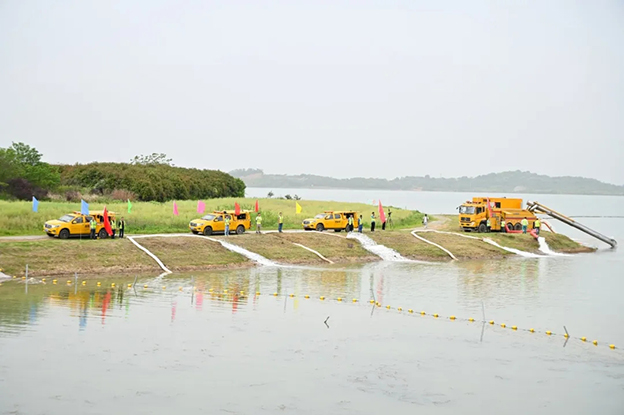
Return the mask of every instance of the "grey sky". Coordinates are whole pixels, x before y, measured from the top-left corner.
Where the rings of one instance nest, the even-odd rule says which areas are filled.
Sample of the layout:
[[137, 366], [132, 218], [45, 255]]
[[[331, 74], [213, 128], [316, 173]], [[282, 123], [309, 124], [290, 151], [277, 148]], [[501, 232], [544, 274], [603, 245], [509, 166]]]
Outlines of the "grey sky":
[[37, 147], [50, 162], [127, 161], [139, 153], [166, 152], [177, 165], [225, 170], [255, 166], [271, 173], [309, 173], [342, 177], [390, 177], [410, 175], [459, 176], [518, 169], [553, 175], [581, 175], [624, 185], [624, 1], [418, 1], [414, 0], [182, 1], [36, 1], [0, 0], [0, 148], [21, 140]]

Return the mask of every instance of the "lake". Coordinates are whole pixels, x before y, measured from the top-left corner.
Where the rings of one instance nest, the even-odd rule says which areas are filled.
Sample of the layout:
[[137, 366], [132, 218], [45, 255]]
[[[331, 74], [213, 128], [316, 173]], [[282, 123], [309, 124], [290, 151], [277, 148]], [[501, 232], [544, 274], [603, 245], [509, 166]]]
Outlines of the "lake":
[[[11, 280], [0, 285], [0, 414], [107, 414], [112, 412], [140, 414], [205, 413], [246, 414], [390, 413], [479, 414], [624, 413], [624, 349], [623, 254], [561, 225], [556, 229], [601, 248], [597, 253], [572, 256], [460, 262], [444, 264], [376, 263], [354, 266], [259, 268], [175, 275], [160, 279], [144, 275], [131, 290], [134, 275], [87, 280], [85, 286], [67, 283], [26, 285]], [[287, 189], [305, 199], [327, 199], [369, 203], [378, 198], [386, 205], [450, 214], [469, 195], [427, 192], [375, 192]], [[624, 216], [622, 198], [555, 195], [522, 195], [574, 216]], [[583, 223], [622, 242], [624, 238], [624, 218], [578, 218]], [[263, 197], [271, 189], [247, 189], [249, 197]], [[287, 194], [283, 189], [273, 189], [275, 194]]]

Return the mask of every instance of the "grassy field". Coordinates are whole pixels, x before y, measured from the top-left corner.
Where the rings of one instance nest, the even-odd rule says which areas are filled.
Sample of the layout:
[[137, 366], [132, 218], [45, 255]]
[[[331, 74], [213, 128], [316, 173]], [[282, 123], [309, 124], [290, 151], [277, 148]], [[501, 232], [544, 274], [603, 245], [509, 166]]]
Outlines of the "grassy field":
[[[235, 237], [229, 237], [227, 241], [279, 263], [286, 264], [302, 264], [321, 265], [326, 263], [313, 253], [293, 244], [285, 239], [266, 234], [259, 235], [254, 233], [244, 235]], [[216, 236], [215, 239], [225, 239], [225, 236]]]
[[404, 231], [376, 231], [372, 233], [366, 233], [369, 237], [379, 244], [384, 245], [398, 252], [403, 256], [410, 259], [432, 261], [446, 261], [451, 259], [447, 254], [438, 248], [417, 239], [410, 232]]
[[[127, 233], [164, 233], [187, 232], [190, 220], [203, 216], [196, 212], [197, 201], [177, 201], [179, 216], [173, 216], [172, 202], [165, 203], [149, 202], [133, 202], [132, 211], [128, 214], [126, 201], [107, 204], [107, 209], [125, 217], [127, 224]], [[32, 212], [32, 203], [21, 201], [0, 201], [0, 236], [27, 235], [43, 234], [42, 228], [45, 221], [58, 218], [66, 214], [80, 209], [80, 203], [62, 202], [51, 202], [39, 201], [39, 212]], [[365, 226], [367, 226], [371, 211], [377, 212], [377, 208], [371, 205], [351, 203], [313, 201], [298, 201], [304, 212], [295, 214], [295, 201], [279, 199], [259, 199], [259, 205], [263, 218], [263, 229], [276, 229], [278, 212], [284, 212], [284, 229], [301, 229], [301, 222], [305, 219], [327, 210], [356, 210], [363, 215]], [[422, 219], [422, 213], [391, 207], [385, 209], [391, 208], [395, 228], [403, 228], [420, 226]], [[207, 213], [215, 210], [234, 209], [234, 203], [238, 202], [242, 209], [253, 210], [255, 199], [241, 199], [226, 198], [205, 200]], [[91, 203], [90, 210], [103, 210], [104, 204]]]
[[456, 235], [444, 234], [430, 232], [418, 235], [430, 241], [438, 244], [449, 250], [457, 259], [477, 259], [500, 258], [514, 254], [483, 242], [465, 238]]

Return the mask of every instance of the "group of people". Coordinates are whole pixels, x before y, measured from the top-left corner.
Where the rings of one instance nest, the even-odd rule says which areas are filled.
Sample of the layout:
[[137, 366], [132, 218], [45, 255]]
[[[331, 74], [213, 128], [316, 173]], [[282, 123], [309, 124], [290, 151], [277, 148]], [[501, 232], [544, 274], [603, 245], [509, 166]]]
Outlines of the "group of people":
[[[522, 233], [526, 235], [528, 228], [529, 224], [529, 220], [525, 216], [520, 222], [522, 229]], [[536, 217], [533, 223], [533, 228], [538, 236], [540, 233], [541, 223], [540, 219]], [[500, 223], [500, 228], [502, 232], [507, 232], [508, 230], [506, 226], [506, 222], [504, 218], [501, 218]], [[491, 232], [491, 221], [488, 216], [486, 223], [487, 232]]]
[[[119, 220], [115, 220], [115, 218], [109, 217], [109, 221], [112, 232], [111, 238], [114, 240], [117, 234], [119, 238], [124, 238], [125, 228], [125, 220], [122, 216]], [[94, 217], [91, 217], [89, 222], [90, 228], [90, 239], [97, 239], [98, 236], [96, 232], [98, 223]]]

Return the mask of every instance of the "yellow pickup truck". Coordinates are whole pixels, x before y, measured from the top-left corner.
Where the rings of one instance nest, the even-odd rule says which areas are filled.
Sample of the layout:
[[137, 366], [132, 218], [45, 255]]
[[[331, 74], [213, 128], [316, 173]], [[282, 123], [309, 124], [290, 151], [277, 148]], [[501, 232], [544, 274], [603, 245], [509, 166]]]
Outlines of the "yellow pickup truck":
[[[58, 237], [61, 239], [67, 239], [71, 237], [90, 236], [90, 221], [93, 216], [97, 222], [96, 233], [100, 239], [108, 238], [108, 234], [104, 228], [103, 219], [103, 211], [90, 211], [88, 215], [84, 215], [78, 211], [74, 211], [73, 213], [67, 214], [58, 219], [46, 221], [43, 228], [44, 232], [50, 237]], [[116, 218], [115, 212], [107, 212], [109, 217], [109, 221]]]
[[250, 228], [251, 224], [251, 213], [248, 211], [241, 211], [237, 216], [234, 211], [216, 211], [200, 218], [192, 220], [189, 224], [189, 228], [193, 234], [202, 234], [207, 236], [217, 233], [225, 233], [225, 216], [230, 215], [230, 233], [236, 232], [238, 234], [242, 234]]
[[313, 218], [305, 219], [302, 224], [304, 230], [315, 230], [321, 232], [326, 229], [332, 229], [337, 232], [344, 230], [347, 230], [348, 222], [348, 217], [353, 217], [355, 227], [357, 224], [358, 213], [354, 211], [327, 211], [317, 215]]

